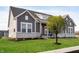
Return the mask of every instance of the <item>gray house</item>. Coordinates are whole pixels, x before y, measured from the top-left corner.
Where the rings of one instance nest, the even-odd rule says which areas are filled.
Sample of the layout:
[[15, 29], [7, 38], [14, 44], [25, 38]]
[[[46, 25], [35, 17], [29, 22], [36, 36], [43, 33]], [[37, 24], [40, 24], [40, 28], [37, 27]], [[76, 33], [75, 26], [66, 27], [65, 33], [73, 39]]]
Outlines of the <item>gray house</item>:
[[8, 37], [8, 30], [0, 30], [0, 37], [4, 36]]
[[[46, 26], [47, 19], [50, 15], [51, 17], [51, 15], [43, 13], [30, 10], [20, 8], [14, 7], [11, 6], [9, 12], [9, 19], [8, 23], [9, 33], [9, 37], [12, 38], [38, 38], [42, 37], [40, 38], [45, 37], [49, 37], [49, 34], [48, 36], [49, 32], [49, 31]], [[61, 16], [64, 18], [65, 22], [65, 30], [64, 30], [59, 34], [57, 35], [60, 37], [74, 37], [75, 33], [74, 34], [75, 29], [73, 28], [75, 28], [75, 24], [72, 19], [71, 19], [69, 15], [63, 15], [65, 16]], [[54, 37], [54, 35], [51, 36]]]

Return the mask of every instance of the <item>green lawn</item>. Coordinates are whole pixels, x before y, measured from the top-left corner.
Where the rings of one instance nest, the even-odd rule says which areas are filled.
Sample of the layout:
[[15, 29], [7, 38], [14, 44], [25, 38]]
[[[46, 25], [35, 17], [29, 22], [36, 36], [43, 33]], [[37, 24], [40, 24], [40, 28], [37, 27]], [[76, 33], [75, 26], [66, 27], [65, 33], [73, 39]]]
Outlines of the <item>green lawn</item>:
[[79, 45], [79, 38], [64, 38], [66, 39], [62, 38], [64, 39], [59, 39], [59, 42], [63, 43], [60, 45], [56, 45], [54, 44], [55, 40], [53, 39], [43, 39], [39, 40], [41, 39], [35, 40], [31, 40], [17, 41], [12, 41], [5, 39], [0, 39], [0, 52], [7, 52], [9, 53], [14, 52], [18, 52], [16, 53], [20, 52], [21, 53], [22, 52], [23, 53], [27, 52], [25, 53], [32, 52], [39, 52], [51, 50], [62, 48], [67, 47], [75, 46]]

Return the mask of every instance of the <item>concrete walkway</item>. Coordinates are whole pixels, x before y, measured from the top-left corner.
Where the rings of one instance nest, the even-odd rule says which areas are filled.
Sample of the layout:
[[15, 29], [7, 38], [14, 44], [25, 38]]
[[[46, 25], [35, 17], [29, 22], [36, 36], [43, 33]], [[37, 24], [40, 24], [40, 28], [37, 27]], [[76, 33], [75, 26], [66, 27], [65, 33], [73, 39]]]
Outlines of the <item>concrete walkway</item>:
[[72, 51], [79, 50], [79, 46], [75, 46], [73, 47], [65, 48], [54, 50], [50, 51], [40, 52], [41, 53], [63, 53]]

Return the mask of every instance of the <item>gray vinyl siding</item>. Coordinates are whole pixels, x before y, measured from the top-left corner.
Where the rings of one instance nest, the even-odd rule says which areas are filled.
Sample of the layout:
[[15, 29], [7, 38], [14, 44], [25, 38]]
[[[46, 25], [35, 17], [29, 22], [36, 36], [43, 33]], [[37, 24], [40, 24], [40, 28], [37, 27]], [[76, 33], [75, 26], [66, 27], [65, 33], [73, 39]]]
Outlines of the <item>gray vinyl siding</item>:
[[73, 28], [73, 32], [75, 33], [75, 25]]
[[25, 9], [14, 7], [10, 7], [12, 11], [14, 17], [25, 11]]
[[40, 23], [37, 22], [36, 25], [36, 32], [40, 32]]
[[[67, 16], [65, 19], [67, 18], [69, 20], [66, 20], [66, 25], [72, 27], [74, 26], [74, 24], [71, 19]], [[71, 26], [70, 24], [71, 21]]]
[[[68, 33], [68, 27], [73, 27], [73, 34], [74, 32], [74, 26], [75, 26], [71, 19], [68, 17], [67, 17], [64, 19], [68, 18], [68, 21], [67, 19], [65, 25], [65, 29]], [[71, 26], [70, 24], [71, 22]]]
[[2, 31], [0, 31], [0, 36], [4, 36], [4, 32]]
[[[32, 23], [32, 30], [34, 33], [35, 29], [35, 21], [26, 11], [26, 13], [17, 18], [17, 32], [21, 32], [21, 22], [25, 22]], [[28, 20], [25, 20], [25, 15], [29, 16], [28, 17]]]

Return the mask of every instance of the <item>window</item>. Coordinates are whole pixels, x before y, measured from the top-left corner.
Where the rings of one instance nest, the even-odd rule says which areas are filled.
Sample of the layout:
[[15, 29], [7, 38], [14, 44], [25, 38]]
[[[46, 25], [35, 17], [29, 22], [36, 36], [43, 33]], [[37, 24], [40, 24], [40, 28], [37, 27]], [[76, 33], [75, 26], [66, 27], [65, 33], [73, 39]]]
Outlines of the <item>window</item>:
[[15, 33], [15, 28], [14, 31]]
[[30, 33], [31, 33], [32, 25], [31, 24], [27, 24], [27, 32]]
[[25, 16], [25, 20], [28, 20], [28, 16]]
[[71, 27], [68, 28], [68, 33], [71, 34], [73, 33], [73, 28]]
[[26, 32], [26, 24], [22, 24], [22, 32]]
[[21, 25], [21, 31], [25, 33], [31, 33], [32, 31], [32, 23], [26, 23], [22, 22]]
[[71, 21], [70, 24], [71, 26]]
[[73, 28], [71, 28], [71, 33], [73, 33]]

